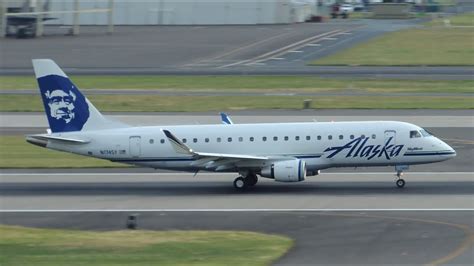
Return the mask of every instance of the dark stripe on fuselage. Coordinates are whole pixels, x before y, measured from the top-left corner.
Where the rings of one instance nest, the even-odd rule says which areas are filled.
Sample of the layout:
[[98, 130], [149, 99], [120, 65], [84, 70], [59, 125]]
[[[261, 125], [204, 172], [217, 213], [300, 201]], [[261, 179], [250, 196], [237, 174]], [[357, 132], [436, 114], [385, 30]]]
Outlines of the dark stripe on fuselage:
[[453, 155], [457, 153], [455, 152], [421, 152], [417, 153], [405, 153], [404, 156], [428, 156], [445, 155]]

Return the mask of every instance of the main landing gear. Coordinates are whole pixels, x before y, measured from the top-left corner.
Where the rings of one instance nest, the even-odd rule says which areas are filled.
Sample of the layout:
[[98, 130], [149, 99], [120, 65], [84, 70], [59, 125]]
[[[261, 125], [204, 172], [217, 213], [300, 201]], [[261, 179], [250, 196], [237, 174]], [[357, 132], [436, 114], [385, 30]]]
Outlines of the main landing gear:
[[234, 187], [238, 190], [243, 190], [247, 187], [253, 186], [257, 184], [258, 180], [258, 178], [256, 174], [247, 174], [245, 177], [241, 176], [237, 177], [234, 181], [233, 183]]

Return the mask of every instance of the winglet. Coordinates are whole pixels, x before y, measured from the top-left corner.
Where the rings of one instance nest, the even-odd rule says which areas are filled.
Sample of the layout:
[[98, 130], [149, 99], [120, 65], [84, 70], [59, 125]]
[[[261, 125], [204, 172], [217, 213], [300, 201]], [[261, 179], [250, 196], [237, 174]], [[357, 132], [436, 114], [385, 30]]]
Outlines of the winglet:
[[220, 114], [222, 123], [224, 124], [228, 124], [229, 125], [233, 124], [232, 120], [230, 118], [226, 113], [222, 112]]
[[187, 146], [182, 142], [175, 136], [169, 131], [165, 129], [162, 129], [163, 132], [170, 142], [173, 147], [177, 153], [187, 154], [191, 154], [194, 155], [194, 153], [192, 149]]

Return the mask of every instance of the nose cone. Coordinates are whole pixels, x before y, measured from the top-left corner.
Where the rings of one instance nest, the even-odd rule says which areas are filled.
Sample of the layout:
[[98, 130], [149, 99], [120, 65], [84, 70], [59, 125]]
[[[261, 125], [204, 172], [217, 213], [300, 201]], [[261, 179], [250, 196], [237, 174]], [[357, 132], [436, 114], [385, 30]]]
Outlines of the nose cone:
[[439, 154], [448, 159], [456, 157], [456, 152], [453, 148], [443, 141], [438, 139], [439, 143], [438, 146], [438, 150]]

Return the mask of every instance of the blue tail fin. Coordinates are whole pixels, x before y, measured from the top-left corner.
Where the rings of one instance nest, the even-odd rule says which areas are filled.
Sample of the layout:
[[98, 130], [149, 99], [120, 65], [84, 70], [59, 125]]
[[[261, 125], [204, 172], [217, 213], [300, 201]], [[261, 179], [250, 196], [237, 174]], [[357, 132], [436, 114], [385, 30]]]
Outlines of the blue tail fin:
[[99, 129], [114, 127], [108, 120], [103, 117], [100, 113], [69, 79], [63, 71], [59, 68], [55, 62], [49, 59], [34, 59], [33, 64], [45, 110], [48, 120], [50, 128], [53, 133], [60, 132], [64, 132]]

